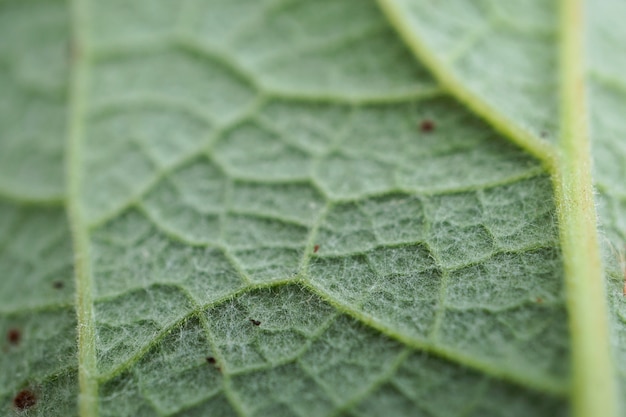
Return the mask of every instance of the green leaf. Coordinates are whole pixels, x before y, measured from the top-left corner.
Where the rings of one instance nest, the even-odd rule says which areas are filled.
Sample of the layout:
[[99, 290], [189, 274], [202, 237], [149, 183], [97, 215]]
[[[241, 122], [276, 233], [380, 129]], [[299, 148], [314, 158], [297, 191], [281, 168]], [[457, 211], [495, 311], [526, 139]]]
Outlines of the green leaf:
[[23, 390], [34, 393], [38, 399], [37, 409], [40, 415], [71, 415], [75, 409], [77, 385], [75, 356], [76, 352], [76, 320], [73, 305], [73, 292], [71, 242], [63, 212], [58, 208], [47, 209], [26, 207], [0, 201], [0, 269], [2, 273], [0, 284], [0, 330], [3, 336], [0, 360], [0, 414], [12, 416], [13, 398]]
[[78, 391], [76, 353], [76, 317], [74, 309], [74, 288], [71, 239], [64, 212], [61, 206], [63, 175], [62, 159], [67, 102], [67, 69], [65, 53], [69, 31], [68, 14], [64, 3], [41, 1], [36, 2], [0, 1], [0, 144], [0, 335], [0, 416], [16, 416], [14, 401], [22, 392], [22, 398], [34, 398], [36, 415], [55, 416], [76, 415], [76, 396]]
[[[494, 28], [513, 28], [514, 36], [493, 36], [491, 20], [461, 1], [427, 9], [426, 2], [390, 1], [384, 5], [407, 42], [405, 46], [373, 1], [313, 1], [190, 0], [186, 2], [73, 1], [70, 24], [66, 2], [0, 0], [0, 86], [8, 86], [0, 104], [0, 265], [9, 278], [0, 280], [0, 328], [7, 337], [0, 363], [0, 406], [4, 413], [22, 415], [14, 400], [21, 390], [30, 390], [37, 398], [26, 414], [52, 416], [339, 416], [567, 415], [570, 407], [581, 416], [589, 407], [575, 396], [597, 382], [580, 377], [596, 362], [580, 354], [585, 343], [609, 344], [578, 330], [576, 317], [603, 313], [592, 294], [576, 315], [563, 288], [593, 269], [595, 224], [577, 211], [589, 173], [578, 182], [570, 165], [589, 155], [572, 151], [587, 138], [570, 132], [576, 105], [557, 118], [559, 79], [567, 94], [578, 73], [557, 70], [557, 11], [536, 3], [521, 11], [494, 10]], [[65, 200], [74, 246], [75, 287], [69, 280], [72, 259], [69, 232], [60, 207], [53, 207], [63, 194], [62, 148], [65, 139], [67, 193]], [[471, 58], [493, 60], [486, 73], [459, 58], [486, 39], [496, 41]], [[505, 70], [529, 84], [504, 83], [495, 75]], [[583, 257], [574, 237], [590, 242], [591, 254]], [[618, 112], [601, 124], [611, 136]], [[528, 51], [538, 54], [537, 65], [527, 65], [523, 58]], [[9, 335], [17, 328], [23, 336], [16, 345]], [[565, 44], [574, 46], [573, 32], [565, 30]], [[558, 134], [570, 139], [557, 150]]]
[[60, 201], [63, 194], [63, 172], [62, 165], [65, 124], [67, 117], [67, 55], [69, 51], [68, 34], [69, 30], [68, 13], [64, 4], [58, 1], [34, 1], [24, 2], [3, 0], [0, 4], [0, 90], [2, 94], [0, 101], [0, 123], [2, 136], [0, 142], [0, 193], [5, 196], [28, 201]]
[[[533, 0], [516, 4], [498, 3], [480, 5], [454, 1], [435, 7], [431, 3], [406, 0], [382, 0], [384, 8], [417, 55], [425, 60], [443, 84], [469, 106], [516, 142], [551, 165], [560, 207], [561, 230], [572, 336], [574, 392], [573, 396], [575, 415], [614, 415], [617, 396], [612, 379], [616, 369], [622, 381], [626, 373], [621, 360], [625, 352], [618, 342], [626, 334], [623, 323], [624, 247], [623, 162], [626, 155], [620, 135], [626, 128], [620, 115], [625, 105], [622, 45], [626, 37], [614, 20], [626, 10], [620, 2], [609, 0], [588, 3], [586, 9], [581, 1], [562, 1], [560, 5]], [[612, 323], [614, 360], [609, 356], [606, 313], [598, 255], [598, 245], [604, 246], [607, 280], [606, 290]], [[593, 176], [603, 236], [599, 241], [592, 231], [595, 221], [590, 178], [591, 162], [595, 162]], [[587, 137], [585, 90], [590, 91], [591, 143]], [[556, 150], [556, 163], [551, 156], [553, 146]], [[560, 117], [560, 125], [550, 123]], [[459, 15], [457, 11], [462, 8], [467, 12]]]

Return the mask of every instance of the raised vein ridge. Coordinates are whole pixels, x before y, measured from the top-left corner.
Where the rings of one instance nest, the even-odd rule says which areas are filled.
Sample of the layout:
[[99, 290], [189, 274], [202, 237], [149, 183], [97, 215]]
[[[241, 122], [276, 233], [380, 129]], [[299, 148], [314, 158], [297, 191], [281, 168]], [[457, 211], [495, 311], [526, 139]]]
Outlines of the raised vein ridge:
[[606, 298], [604, 287], [604, 277], [598, 241], [596, 214], [591, 177], [591, 159], [587, 120], [583, 56], [583, 22], [581, 1], [562, 0], [561, 5], [561, 47], [560, 54], [561, 104], [561, 130], [559, 168], [553, 172], [565, 268], [567, 301], [572, 341], [573, 378], [572, 397], [574, 414], [581, 417], [593, 415], [617, 416], [616, 390], [609, 341]]

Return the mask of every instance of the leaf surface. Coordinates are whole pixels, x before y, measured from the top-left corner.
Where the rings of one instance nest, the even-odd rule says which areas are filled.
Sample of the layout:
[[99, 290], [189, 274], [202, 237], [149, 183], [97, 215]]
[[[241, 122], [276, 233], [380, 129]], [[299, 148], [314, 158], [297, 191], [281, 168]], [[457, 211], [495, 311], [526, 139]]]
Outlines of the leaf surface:
[[[18, 168], [3, 164], [6, 200], [7, 224], [0, 256], [1, 265], [29, 264], [9, 279], [0, 319], [7, 331], [17, 323], [33, 323], [37, 344], [27, 338], [0, 367], [8, 375], [21, 373], [0, 395], [7, 410], [17, 390], [30, 383], [46, 393], [31, 412], [43, 415], [72, 415], [72, 401], [78, 393], [82, 416], [325, 415], [543, 415], [567, 415], [570, 346], [563, 288], [563, 264], [549, 169], [490, 126], [442, 90], [397, 36], [374, 3], [358, 1], [189, 1], [181, 3], [76, 2], [73, 13], [74, 41], [67, 42], [68, 26], [58, 24], [65, 37], [45, 50], [72, 67], [69, 127], [66, 123], [65, 70], [41, 73], [54, 80], [58, 118], [43, 112], [41, 117], [59, 127], [39, 129], [33, 147], [44, 150], [67, 134], [68, 205], [74, 237], [79, 344], [75, 348], [70, 284], [55, 296], [46, 250], [66, 248], [52, 257], [69, 269], [68, 233], [59, 209], [22, 203], [61, 198], [62, 180], [50, 186], [38, 178], [11, 174]], [[505, 112], [521, 109], [513, 122], [548, 132], [530, 152], [536, 155], [559, 134], [553, 103], [536, 91], [556, 85], [526, 67], [520, 79], [533, 81], [508, 100], [491, 102]], [[552, 10], [538, 18], [541, 40], [534, 48], [549, 56]], [[462, 80], [488, 101], [499, 85], [484, 83], [492, 78], [482, 74], [482, 80]], [[31, 93], [3, 73], [0, 77], [21, 101]], [[34, 289], [22, 299], [10, 296], [22, 284], [22, 275]], [[468, 44], [454, 52], [460, 59], [481, 35], [459, 35]], [[44, 154], [47, 165], [63, 172], [57, 151]], [[0, 147], [11, 147], [12, 127], [2, 125]], [[41, 367], [39, 355], [53, 344], [55, 360]], [[59, 311], [62, 332], [49, 333], [54, 314], [40, 312]], [[15, 53], [25, 54], [25, 35], [16, 34]], [[13, 118], [15, 108], [0, 106], [0, 120]], [[441, 38], [431, 47], [446, 54], [448, 40]], [[32, 19], [33, 32], [45, 32], [47, 23]], [[19, 2], [6, 0], [0, 5], [20, 11]], [[76, 349], [81, 386], [75, 391]], [[72, 44], [69, 58], [57, 45]], [[49, 392], [64, 392], [47, 402]], [[472, 72], [461, 65], [458, 75]]]
[[67, 103], [67, 69], [65, 52], [68, 42], [68, 13], [63, 2], [33, 1], [28, 4], [18, 1], [1, 1], [0, 6], [0, 141], [0, 336], [0, 416], [17, 415], [16, 403], [24, 405], [30, 401], [18, 401], [19, 396], [34, 399], [35, 405], [28, 408], [28, 415], [54, 416], [59, 415], [69, 416], [76, 415], [77, 375], [76, 318], [73, 306], [74, 292], [71, 239], [64, 211], [58, 200], [62, 198], [63, 172], [62, 161]]
[[0, 90], [2, 94], [0, 100], [0, 125], [2, 129], [2, 139], [0, 143], [0, 193], [22, 200], [47, 201], [60, 201], [63, 195], [63, 162], [65, 127], [67, 116], [67, 89], [68, 55], [70, 51], [68, 12], [65, 3], [58, 1], [34, 1], [27, 4], [13, 0], [5, 0], [0, 3]]

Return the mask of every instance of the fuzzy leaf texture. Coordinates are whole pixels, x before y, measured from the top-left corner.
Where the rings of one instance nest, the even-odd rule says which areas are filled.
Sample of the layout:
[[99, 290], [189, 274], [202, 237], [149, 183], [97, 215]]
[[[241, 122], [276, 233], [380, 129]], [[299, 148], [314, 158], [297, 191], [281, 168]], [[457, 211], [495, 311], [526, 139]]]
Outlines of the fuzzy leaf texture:
[[[569, 42], [558, 34], [572, 22], [562, 16], [574, 2], [517, 1], [329, 0], [188, 0], [184, 1], [0, 0], [0, 332], [0, 416], [433, 416], [616, 416], [613, 372], [623, 380], [626, 330], [620, 265], [626, 234], [626, 190], [621, 182], [625, 165], [626, 58], [619, 0], [590, 1], [585, 12], [587, 52], [583, 63], [591, 129], [591, 152], [580, 146], [582, 156], [592, 160], [601, 232], [598, 242], [582, 239], [583, 253], [567, 239], [584, 187], [568, 181], [570, 122], [567, 100], [559, 100], [568, 89], [568, 58], [558, 58]], [[571, 264], [602, 248], [607, 272], [606, 298], [574, 311], [576, 269]], [[587, 334], [576, 318], [594, 312], [609, 317], [611, 336], [594, 340], [598, 355], [584, 355]], [[594, 387], [608, 387], [606, 397], [594, 397]], [[603, 272], [587, 277], [602, 288]], [[603, 357], [611, 373], [593, 361]]]

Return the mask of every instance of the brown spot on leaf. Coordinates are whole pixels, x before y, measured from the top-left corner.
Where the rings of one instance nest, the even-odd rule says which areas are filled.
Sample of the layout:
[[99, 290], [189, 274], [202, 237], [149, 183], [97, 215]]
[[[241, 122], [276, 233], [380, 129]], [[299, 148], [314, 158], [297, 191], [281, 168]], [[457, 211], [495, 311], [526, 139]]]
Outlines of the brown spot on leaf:
[[30, 408], [35, 405], [37, 400], [34, 392], [27, 389], [21, 391], [14, 397], [13, 402], [14, 407], [19, 410], [25, 410]]
[[260, 326], [261, 322], [257, 320], [253, 319], [250, 319], [250, 321], [253, 325], [258, 326]]
[[313, 251], [313, 253], [317, 253], [319, 251], [320, 245], [315, 245]]
[[206, 356], [206, 361], [210, 364], [214, 364], [216, 363], [216, 359], [214, 357], [208, 356], [207, 358]]
[[543, 299], [541, 297], [537, 297], [536, 299], [536, 303], [541, 304], [543, 303]]
[[421, 121], [420, 126], [420, 130], [425, 133], [432, 132], [435, 128], [436, 127], [435, 122], [429, 119], [425, 119]]
[[13, 328], [8, 330], [7, 335], [7, 340], [13, 345], [17, 345], [20, 343], [21, 339], [21, 333], [19, 329]]

